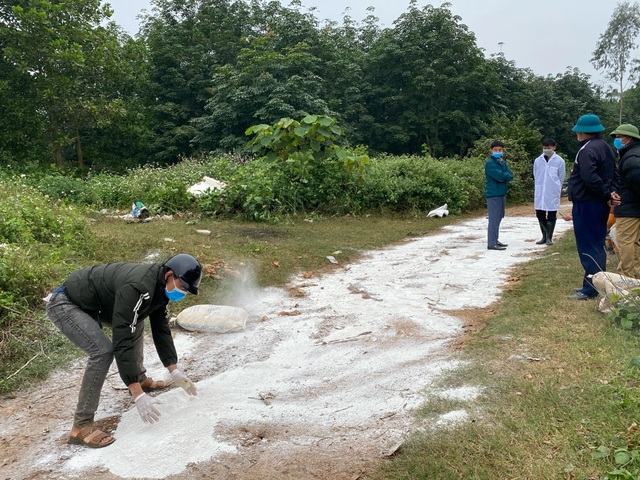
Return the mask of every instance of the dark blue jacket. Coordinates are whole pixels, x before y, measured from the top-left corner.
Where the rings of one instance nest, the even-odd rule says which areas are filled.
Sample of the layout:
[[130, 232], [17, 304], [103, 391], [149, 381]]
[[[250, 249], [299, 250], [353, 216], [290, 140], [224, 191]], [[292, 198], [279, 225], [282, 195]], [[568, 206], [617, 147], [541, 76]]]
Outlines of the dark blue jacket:
[[485, 164], [485, 175], [486, 183], [485, 196], [486, 198], [506, 196], [508, 189], [507, 185], [513, 178], [513, 173], [509, 168], [505, 160], [501, 158], [499, 159], [489, 156]]
[[614, 189], [613, 184], [615, 172], [615, 155], [612, 148], [598, 134], [580, 143], [581, 147], [576, 157], [568, 182], [568, 199], [573, 202], [588, 201], [600, 201], [607, 202], [611, 197], [611, 193]]
[[619, 150], [620, 159], [618, 167], [617, 192], [621, 198], [621, 205], [614, 207], [614, 213], [615, 217], [625, 217], [640, 218], [640, 142], [635, 140]]

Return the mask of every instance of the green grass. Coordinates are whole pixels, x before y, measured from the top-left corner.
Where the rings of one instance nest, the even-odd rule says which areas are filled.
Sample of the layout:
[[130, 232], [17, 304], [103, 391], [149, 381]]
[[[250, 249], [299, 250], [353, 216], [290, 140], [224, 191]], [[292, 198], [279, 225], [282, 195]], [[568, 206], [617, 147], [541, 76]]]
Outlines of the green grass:
[[[466, 406], [471, 419], [451, 430], [428, 430], [428, 434], [413, 434], [401, 453], [371, 477], [378, 479], [601, 479], [605, 473], [614, 469], [613, 455], [595, 455], [596, 449], [623, 447], [634, 450], [640, 438], [633, 427], [634, 422], [640, 422], [640, 371], [628, 368], [631, 358], [638, 354], [640, 341], [637, 335], [619, 328], [597, 311], [595, 301], [581, 302], [564, 298], [581, 282], [581, 272], [571, 232], [553, 247], [541, 258], [521, 266], [514, 274], [522, 280], [516, 286], [506, 291], [493, 316], [481, 330], [472, 335], [461, 355], [468, 361], [467, 367], [441, 380], [448, 385], [472, 385], [482, 387], [483, 394]], [[418, 413], [418, 422], [430, 426], [438, 415], [460, 406], [433, 399]], [[515, 360], [512, 355], [525, 355], [539, 360]]]
[[[364, 251], [376, 248], [414, 236], [419, 236], [464, 217], [436, 219], [428, 218], [423, 214], [418, 216], [404, 215], [390, 216], [348, 216], [325, 218], [296, 218], [281, 224], [266, 224], [247, 222], [206, 219], [198, 220], [176, 217], [172, 220], [129, 224], [119, 220], [101, 220], [93, 224], [92, 229], [97, 236], [102, 247], [95, 258], [95, 262], [120, 261], [139, 261], [150, 252], [159, 252], [162, 259], [179, 252], [189, 253], [197, 257], [203, 265], [222, 262], [233, 270], [251, 269], [255, 274], [257, 284], [261, 286], [283, 286], [293, 274], [310, 271], [321, 272], [333, 268], [326, 257], [332, 255], [341, 263], [353, 262]], [[203, 294], [209, 295], [219, 290], [223, 285], [215, 278], [205, 277], [202, 284]], [[196, 230], [209, 230], [211, 235], [199, 234]], [[176, 240], [168, 243], [167, 238]]]

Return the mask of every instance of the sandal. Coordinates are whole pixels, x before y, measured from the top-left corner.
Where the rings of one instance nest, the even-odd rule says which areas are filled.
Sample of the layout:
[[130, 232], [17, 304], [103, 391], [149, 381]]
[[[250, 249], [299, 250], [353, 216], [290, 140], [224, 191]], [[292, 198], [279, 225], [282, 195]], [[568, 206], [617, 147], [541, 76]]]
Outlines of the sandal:
[[[115, 438], [92, 425], [87, 425], [81, 429], [76, 436], [69, 436], [68, 442], [69, 444], [80, 445], [90, 448], [103, 448], [115, 442]], [[108, 437], [112, 440], [105, 442], [102, 441]]]
[[147, 377], [144, 381], [140, 383], [141, 386], [144, 392], [148, 393], [150, 392], [162, 390], [169, 387], [169, 382], [161, 381], [163, 380], [156, 381], [149, 377]]

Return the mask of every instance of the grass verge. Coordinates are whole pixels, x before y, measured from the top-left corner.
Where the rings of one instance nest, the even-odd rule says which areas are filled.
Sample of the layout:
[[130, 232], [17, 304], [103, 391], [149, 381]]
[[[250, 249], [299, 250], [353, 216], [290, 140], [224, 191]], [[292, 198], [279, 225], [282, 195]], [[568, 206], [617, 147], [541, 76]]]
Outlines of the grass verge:
[[513, 276], [517, 279], [493, 308], [494, 314], [469, 336], [460, 355], [466, 360], [465, 367], [443, 379], [443, 386], [456, 387], [474, 385], [482, 392], [475, 400], [466, 402], [467, 420], [450, 429], [437, 429], [433, 427], [439, 416], [461, 406], [435, 398], [427, 403], [418, 415], [421, 431], [411, 436], [400, 453], [371, 477], [378, 479], [532, 479], [636, 479], [638, 444], [640, 440], [636, 424], [640, 422], [640, 373], [637, 368], [629, 368], [630, 360], [640, 352], [638, 334], [621, 329], [597, 311], [595, 302], [569, 300], [565, 298], [581, 281], [581, 270], [575, 250], [574, 236], [571, 231], [540, 258], [518, 268]]

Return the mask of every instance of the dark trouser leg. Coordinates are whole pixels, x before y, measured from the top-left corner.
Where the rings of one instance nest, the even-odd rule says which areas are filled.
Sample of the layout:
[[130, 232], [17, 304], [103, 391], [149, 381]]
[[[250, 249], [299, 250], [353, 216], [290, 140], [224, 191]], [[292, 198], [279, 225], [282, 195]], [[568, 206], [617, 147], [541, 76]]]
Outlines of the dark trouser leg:
[[110, 340], [101, 329], [99, 323], [72, 302], [63, 294], [53, 294], [47, 305], [47, 315], [56, 326], [78, 347], [89, 355], [80, 390], [74, 420], [74, 426], [81, 426], [92, 423], [99, 404], [101, 390], [113, 359], [113, 346]]
[[608, 205], [601, 201], [586, 201], [582, 202], [574, 202], [572, 211], [574, 228], [577, 249], [580, 261], [585, 271], [583, 282], [582, 293], [589, 296], [595, 296], [599, 294], [588, 277], [600, 271], [606, 271], [606, 252], [604, 247], [607, 230], [607, 221], [610, 209]]
[[[146, 369], [144, 366], [144, 336], [141, 331], [138, 339], [134, 343], [134, 348], [135, 360], [140, 373], [138, 380], [140, 383], [144, 382], [147, 377], [146, 374]], [[138, 323], [136, 328], [143, 330], [144, 326], [144, 323]]]
[[505, 213], [505, 197], [491, 197], [487, 199], [488, 215], [489, 219], [488, 224], [488, 242], [487, 246], [491, 247], [495, 246], [499, 238], [499, 229], [501, 221]]

